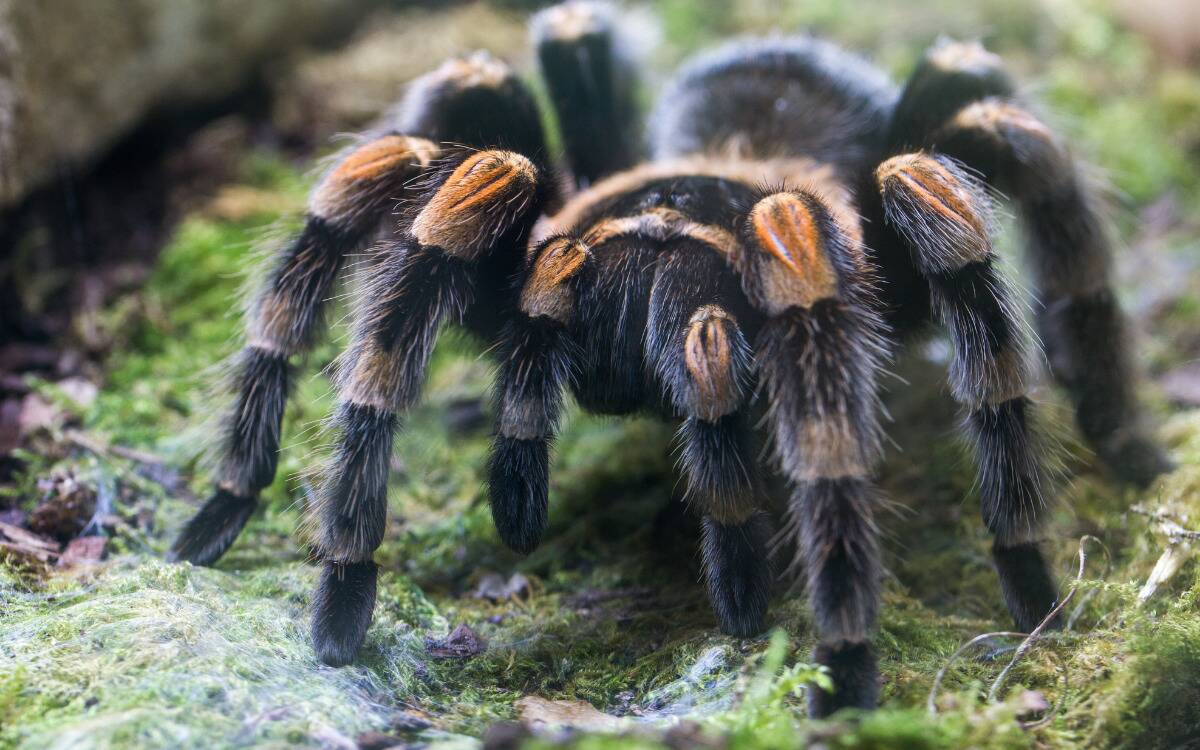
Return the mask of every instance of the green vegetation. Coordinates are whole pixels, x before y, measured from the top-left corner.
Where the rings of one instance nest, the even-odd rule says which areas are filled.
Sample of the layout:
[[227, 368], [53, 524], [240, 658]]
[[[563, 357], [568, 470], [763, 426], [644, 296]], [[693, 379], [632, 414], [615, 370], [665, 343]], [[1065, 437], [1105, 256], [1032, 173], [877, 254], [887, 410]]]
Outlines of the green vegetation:
[[[160, 555], [208, 486], [203, 454], [206, 418], [218, 410], [206, 385], [237, 346], [237, 303], [248, 256], [295, 221], [267, 208], [230, 218], [203, 209], [181, 223], [144, 290], [107, 310], [101, 321], [117, 340], [99, 397], [84, 408], [39, 385], [100, 442], [155, 452], [165, 467], [67, 445], [56, 428], [43, 437], [47, 451], [26, 451], [27, 469], [12, 492], [31, 508], [38, 479], [57, 467], [116, 494], [108, 562], [61, 573], [0, 562], [0, 747], [339, 745], [370, 729], [436, 745], [467, 746], [493, 723], [517, 718], [516, 701], [526, 696], [585, 703], [629, 718], [619, 733], [539, 737], [527, 747], [666, 748], [668, 731], [724, 741], [729, 748], [790, 748], [807, 739], [835, 748], [1177, 747], [1200, 736], [1200, 568], [1189, 562], [1144, 606], [1136, 596], [1166, 544], [1149, 519], [1127, 510], [1136, 501], [1193, 521], [1200, 516], [1200, 413], [1157, 408], [1180, 469], [1140, 496], [1113, 486], [1063, 428], [1070, 471], [1049, 532], [1064, 582], [1074, 576], [1077, 539], [1088, 533], [1103, 540], [1109, 560], [1095, 548], [1071, 606], [1082, 603], [1072, 630], [1036, 646], [1012, 672], [1001, 703], [986, 703], [987, 689], [1011, 656], [1009, 640], [967, 653], [948, 669], [934, 718], [924, 708], [934, 677], [957, 648], [977, 634], [1010, 627], [989, 562], [969, 465], [949, 435], [955, 418], [940, 388], [940, 367], [914, 354], [897, 366], [914, 388], [893, 388], [890, 432], [897, 442], [882, 471], [884, 489], [904, 510], [885, 516], [889, 577], [878, 644], [886, 683], [881, 711], [813, 724], [804, 718], [802, 684], [817, 674], [805, 664], [813, 639], [802, 598], [780, 596], [772, 608], [774, 633], [747, 642], [717, 635], [698, 578], [692, 530], [662, 511], [673, 498], [669, 427], [645, 420], [613, 421], [570, 411], [556, 452], [548, 542], [526, 559], [499, 545], [481, 490], [488, 435], [450, 418], [465, 400], [485, 396], [491, 366], [463, 336], [442, 337], [421, 405], [398, 440], [377, 616], [359, 665], [337, 671], [317, 664], [308, 646], [306, 605], [316, 577], [299, 530], [310, 474], [324, 453], [319, 425], [333, 402], [323, 369], [334, 359], [344, 330], [310, 357], [286, 423], [281, 471], [243, 537], [214, 570], [165, 565]], [[1107, 167], [1125, 205], [1117, 223], [1124, 236], [1190, 270], [1200, 259], [1200, 74], [1168, 67], [1092, 0], [930, 5], [749, 0], [728, 5], [661, 0], [663, 65], [731, 33], [808, 27], [868, 52], [900, 76], [937, 33], [979, 36], [1040, 85], [1039, 94], [1086, 154]], [[1148, 362], [1156, 375], [1196, 355], [1200, 311], [1188, 290], [1156, 302], [1148, 316]], [[307, 180], [277, 153], [246, 153], [238, 186], [273, 198], [267, 205], [301, 208]], [[1044, 726], [1024, 731], [1018, 722], [1034, 690], [1057, 702], [1065, 669], [1071, 685], [1062, 708]], [[429, 649], [462, 623], [488, 642], [473, 658], [439, 658]], [[524, 574], [529, 586], [503, 602], [474, 596], [486, 573]], [[1133, 217], [1165, 199], [1173, 206], [1172, 223], [1151, 238]], [[1124, 292], [1139, 310], [1154, 281], [1135, 278]], [[1068, 423], [1066, 409], [1049, 387], [1042, 395], [1057, 423]]]

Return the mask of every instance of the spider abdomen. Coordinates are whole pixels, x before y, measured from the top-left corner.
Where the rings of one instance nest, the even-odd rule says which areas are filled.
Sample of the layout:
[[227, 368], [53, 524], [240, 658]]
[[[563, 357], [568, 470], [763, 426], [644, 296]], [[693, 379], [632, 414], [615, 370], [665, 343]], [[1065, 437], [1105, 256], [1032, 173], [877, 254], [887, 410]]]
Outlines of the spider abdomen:
[[698, 153], [713, 154], [734, 153], [747, 158], [771, 158], [806, 155], [854, 171], [874, 154], [873, 144], [885, 134], [897, 92], [882, 72], [852, 54], [822, 40], [804, 37], [731, 43], [688, 64], [662, 99], [651, 121], [653, 155], [659, 159]]

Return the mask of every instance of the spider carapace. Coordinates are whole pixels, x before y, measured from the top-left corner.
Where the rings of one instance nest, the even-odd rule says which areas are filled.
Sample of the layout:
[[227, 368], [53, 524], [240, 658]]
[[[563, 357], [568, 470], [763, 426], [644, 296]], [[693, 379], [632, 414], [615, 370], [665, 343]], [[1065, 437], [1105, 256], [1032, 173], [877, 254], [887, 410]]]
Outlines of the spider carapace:
[[[325, 567], [313, 603], [312, 637], [318, 658], [335, 666], [353, 661], [373, 615], [377, 570], [372, 558], [384, 535], [389, 454], [400, 417], [417, 400], [437, 331], [456, 323], [476, 333], [497, 356], [496, 435], [488, 469], [491, 507], [500, 538], [518, 552], [535, 548], [546, 526], [550, 450], [565, 389], [587, 410], [609, 413], [651, 411], [678, 422], [682, 473], [691, 507], [702, 516], [702, 564], [717, 623], [727, 633], [745, 637], [765, 628], [771, 577], [767, 551], [773, 537], [789, 544], [805, 574], [818, 640], [814, 659], [829, 668], [835, 690], [810, 690], [812, 713], [876, 705], [880, 685], [871, 644], [881, 580], [872, 473], [880, 452], [878, 376], [885, 357], [932, 324], [945, 330], [953, 345], [947, 388], [964, 412], [963, 431], [973, 445], [982, 507], [1004, 596], [1019, 629], [1029, 630], [1052, 610], [1058, 594], [1037, 540], [1050, 493], [1029, 390], [1037, 359], [1020, 295], [996, 266], [990, 185], [1008, 194], [1023, 223], [1036, 321], [1053, 375], [1071, 396], [1082, 435], [1119, 478], [1144, 484], [1169, 465], [1141, 424], [1122, 319], [1110, 284], [1110, 249], [1097, 204], [1066, 145], [1018, 99], [998, 59], [977, 43], [938, 42], [900, 88], [860, 58], [808, 37], [738, 42], [689, 62], [661, 96], [644, 135], [635, 106], [634, 73], [605, 6], [572, 1], [536, 15], [533, 39], [565, 148], [565, 165], [551, 164], [535, 98], [507, 66], [484, 52], [448, 62], [413, 83], [393, 122], [346, 151], [312, 191], [305, 227], [281, 251], [247, 314], [247, 342], [235, 367], [235, 397], [224, 423], [216, 492], [176, 540], [174, 558], [210, 564], [231, 545], [274, 475], [292, 361], [312, 345], [334, 282], [350, 255], [366, 253], [368, 270], [353, 288], [353, 335], [337, 369], [336, 447], [315, 502], [316, 549]], [[753, 446], [759, 424], [771, 450], [765, 464]]]

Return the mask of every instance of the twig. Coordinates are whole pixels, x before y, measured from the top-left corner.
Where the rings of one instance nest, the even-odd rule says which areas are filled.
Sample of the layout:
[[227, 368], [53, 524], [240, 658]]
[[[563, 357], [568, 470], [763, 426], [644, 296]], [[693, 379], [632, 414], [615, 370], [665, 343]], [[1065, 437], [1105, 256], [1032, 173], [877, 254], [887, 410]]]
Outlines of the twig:
[[78, 430], [71, 429], [64, 432], [64, 438], [70, 443], [102, 457], [114, 456], [141, 464], [157, 467], [163, 467], [166, 463], [165, 459], [151, 453], [117, 445], [107, 445], [96, 439]]
[[[936, 675], [927, 700], [927, 710], [930, 715], [937, 715], [937, 697], [946, 674], [964, 652], [982, 642], [997, 637], [1024, 638], [1015, 650], [1013, 657], [996, 678], [989, 690], [987, 700], [992, 703], [997, 702], [1000, 689], [1010, 672], [1025, 654], [1042, 638], [1045, 631], [1060, 614], [1075, 595], [1083, 579], [1087, 560], [1086, 545], [1089, 540], [1099, 544], [1107, 556], [1107, 550], [1099, 539], [1089, 534], [1080, 538], [1078, 555], [1079, 563], [1077, 574], [1069, 591], [1030, 633], [1007, 631], [991, 632], [975, 636], [951, 655]], [[1059, 712], [1064, 704], [1070, 676], [1064, 663], [1063, 673], [1064, 690], [1054, 708], [1044, 717], [1036, 722], [1022, 723], [1022, 727], [1031, 728], [1046, 723]], [[1078, 614], [1072, 614], [1072, 622]]]
[[1200, 531], [1189, 529], [1183, 526], [1176, 516], [1167, 511], [1160, 508], [1148, 509], [1143, 504], [1134, 505], [1130, 510], [1141, 515], [1147, 516], [1158, 524], [1158, 532], [1173, 542], [1200, 539]]
[[1026, 730], [1036, 728], [1047, 724], [1060, 713], [1065, 704], [1070, 688], [1069, 671], [1065, 662], [1051, 651], [1050, 656], [1059, 664], [1062, 680], [1062, 685], [1059, 697], [1054, 706], [1041, 718], [1031, 722], [1019, 722], [1021, 727]]
[[1078, 553], [1079, 563], [1076, 577], [1069, 591], [1061, 600], [1026, 637], [1018, 646], [1010, 662], [1001, 672], [991, 686], [987, 697], [989, 702], [996, 702], [1000, 688], [1013, 668], [1018, 662], [1033, 646], [1048, 626], [1054, 621], [1077, 592], [1085, 571], [1087, 556], [1085, 547], [1088, 540], [1094, 541], [1104, 547], [1098, 538], [1090, 535], [1086, 535], [1080, 538]]
[[[1073, 629], [1075, 623], [1082, 614], [1086, 605], [1097, 593], [1098, 589], [1092, 589], [1085, 593], [1068, 617], [1067, 621], [1064, 627], [1064, 631], [1069, 632]], [[1090, 537], [1098, 543], [1105, 557], [1105, 565], [1099, 576], [1100, 581], [1106, 579], [1112, 565], [1112, 558], [1107, 546], [1094, 537]], [[1085, 538], [1089, 538], [1088, 537], [1081, 538], [1081, 546]]]
[[1196, 553], [1193, 542], [1200, 539], [1200, 532], [1185, 528], [1179, 518], [1163, 508], [1148, 508], [1140, 503], [1130, 508], [1133, 512], [1146, 516], [1154, 523], [1154, 531], [1166, 538], [1166, 544], [1152, 571], [1138, 594], [1138, 604], [1145, 604], [1156, 592], [1160, 586], [1176, 574], [1186, 561]]
[[1003, 637], [1026, 637], [1027, 633], [1012, 631], [997, 631], [977, 635], [957, 649], [947, 660], [935, 677], [927, 701], [927, 708], [929, 715], [937, 716], [936, 698], [946, 674], [950, 668], [964, 652], [981, 642], [992, 638]]

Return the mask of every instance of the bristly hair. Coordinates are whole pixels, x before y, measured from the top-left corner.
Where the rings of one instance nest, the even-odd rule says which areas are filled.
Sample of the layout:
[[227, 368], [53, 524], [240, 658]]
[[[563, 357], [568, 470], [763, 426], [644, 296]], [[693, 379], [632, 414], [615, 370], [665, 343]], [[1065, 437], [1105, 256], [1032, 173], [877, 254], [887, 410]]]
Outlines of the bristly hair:
[[877, 618], [882, 579], [882, 570], [874, 520], [875, 499], [870, 484], [862, 478], [843, 477], [834, 479], [820, 479], [803, 483], [797, 487], [789, 503], [788, 525], [799, 536], [798, 559], [806, 574], [808, 592], [818, 632], [824, 642], [862, 641], [870, 637]]
[[746, 417], [739, 413], [732, 413], [712, 422], [693, 417], [682, 420], [676, 436], [680, 469], [688, 481], [686, 499], [700, 509], [723, 522], [740, 521], [757, 506], [762, 488], [758, 478], [759, 472], [749, 436], [749, 428]]
[[507, 437], [526, 439], [547, 437], [555, 432], [562, 401], [563, 388], [573, 386], [579, 347], [560, 322], [544, 317], [532, 318], [519, 314], [506, 325], [496, 356], [500, 364], [494, 388], [494, 398], [497, 405], [498, 433]]
[[383, 538], [386, 526], [388, 483], [393, 437], [400, 420], [390, 411], [368, 405], [344, 403], [339, 406], [334, 418], [338, 433], [337, 448], [323, 473], [309, 523], [315, 526], [315, 545], [320, 558], [328, 562], [347, 563], [369, 562]]
[[773, 432], [773, 446], [781, 471], [795, 482], [829, 476], [828, 472], [841, 468], [867, 471], [880, 454], [882, 434], [877, 421], [881, 410], [876, 379], [886, 350], [881, 326], [870, 312], [837, 300], [824, 300], [805, 311], [794, 309], [767, 321], [760, 331], [755, 351]]
[[977, 470], [976, 484], [980, 492], [982, 519], [1000, 545], [1005, 546], [1037, 540], [1046, 515], [1055, 480], [1061, 471], [1056, 451], [1035, 414], [1032, 400], [1024, 395], [996, 405], [984, 405], [966, 416], [964, 428], [975, 454]]
[[474, 294], [474, 280], [467, 262], [434, 249], [421, 248], [414, 240], [407, 239], [385, 247], [374, 277], [366, 281], [360, 293], [363, 305], [355, 316], [351, 341], [336, 365], [336, 382], [344, 399], [391, 410], [404, 410], [417, 399], [437, 333], [442, 323], [460, 321]]
[[231, 492], [244, 497], [253, 497], [273, 481], [277, 466], [282, 418], [290, 390], [291, 370], [286, 355], [251, 347], [241, 350], [235, 362], [231, 381], [236, 397], [221, 421], [221, 436], [217, 474], [219, 481]]

